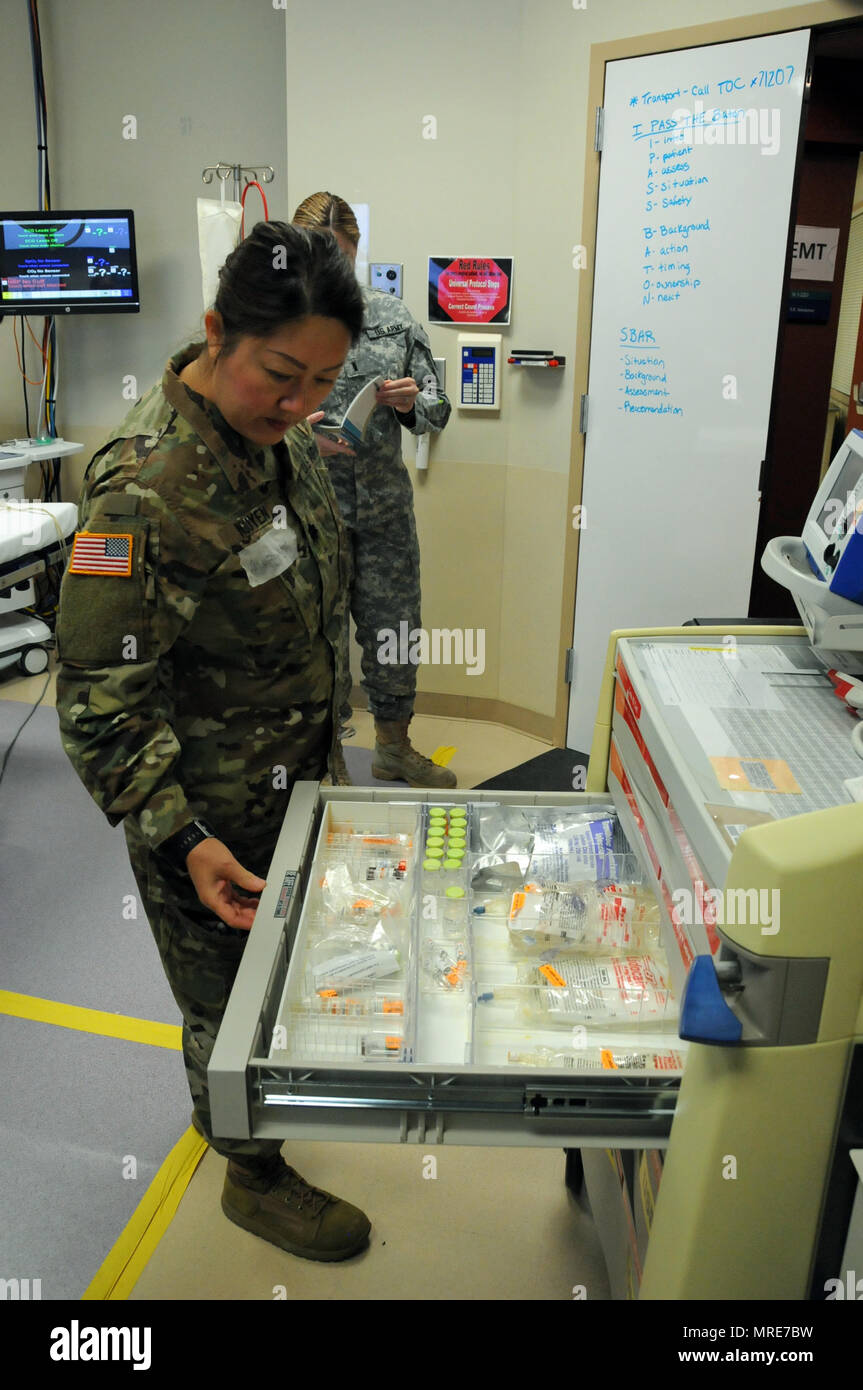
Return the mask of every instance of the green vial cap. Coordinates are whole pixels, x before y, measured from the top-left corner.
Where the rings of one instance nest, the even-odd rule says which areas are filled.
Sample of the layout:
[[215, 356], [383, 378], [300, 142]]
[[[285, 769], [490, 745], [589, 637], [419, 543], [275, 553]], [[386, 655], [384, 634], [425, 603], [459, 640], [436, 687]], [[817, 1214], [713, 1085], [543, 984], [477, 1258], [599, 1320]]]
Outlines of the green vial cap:
[[431, 859], [442, 860], [444, 856], [444, 852], [443, 848], [435, 846], [427, 849], [426, 853], [427, 857]]
[[443, 862], [442, 866], [444, 870], [454, 871], [455, 870], [460, 870], [462, 866], [460, 860], [452, 857], [448, 857]]
[[466, 813], [464, 810], [456, 808], [452, 808], [449, 813], [450, 821], [454, 821], [458, 820], [464, 822], [466, 821]]
[[458, 886], [452, 886], [445, 889], [445, 894], [448, 898], [455, 899], [459, 899], [465, 897], [465, 889]]
[[435, 847], [433, 846], [441, 847], [444, 843], [444, 837], [441, 835], [434, 835], [432, 834], [427, 837], [426, 843], [427, 847]]
[[465, 852], [464, 847], [454, 846], [450, 846], [447, 851], [448, 859], [455, 860], [461, 865]]
[[441, 861], [432, 858], [424, 860], [423, 865], [424, 870], [432, 872], [440, 870], [441, 866]]
[[449, 844], [450, 848], [460, 848], [464, 850], [466, 847], [466, 840], [464, 836], [456, 834], [449, 837]]
[[446, 817], [446, 809], [442, 807], [430, 807], [428, 813], [430, 817]]

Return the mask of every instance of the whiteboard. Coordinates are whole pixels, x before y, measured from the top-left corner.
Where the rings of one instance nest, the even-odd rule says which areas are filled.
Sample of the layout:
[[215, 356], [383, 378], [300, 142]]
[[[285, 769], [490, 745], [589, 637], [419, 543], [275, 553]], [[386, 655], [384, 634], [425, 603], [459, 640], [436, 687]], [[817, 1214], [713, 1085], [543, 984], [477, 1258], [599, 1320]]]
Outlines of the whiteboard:
[[616, 628], [676, 625], [694, 616], [747, 615], [759, 508], [758, 479], [767, 436], [809, 33], [800, 31], [608, 63], [606, 67], [583, 488], [573, 643], [575, 654], [567, 746], [589, 750], [609, 635]]

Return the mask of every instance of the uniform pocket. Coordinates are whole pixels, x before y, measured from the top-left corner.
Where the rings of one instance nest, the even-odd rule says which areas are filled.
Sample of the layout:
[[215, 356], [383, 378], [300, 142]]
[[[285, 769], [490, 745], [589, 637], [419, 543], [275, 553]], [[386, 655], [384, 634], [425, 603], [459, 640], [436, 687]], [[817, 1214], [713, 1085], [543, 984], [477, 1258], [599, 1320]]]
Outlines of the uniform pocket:
[[[56, 630], [58, 654], [62, 661], [89, 666], [110, 666], [140, 663], [152, 660], [152, 634], [147, 602], [154, 596], [148, 592], [146, 563], [148, 547], [153, 560], [159, 526], [140, 516], [111, 517], [100, 515], [90, 518], [90, 528], [77, 534], [73, 557], [62, 581]], [[112, 572], [112, 566], [121, 564], [126, 543], [130, 549], [128, 574]]]
[[320, 578], [317, 588], [305, 578], [297, 563], [277, 577], [279, 581], [287, 592], [300, 615], [306, 632], [310, 638], [321, 635], [321, 626]]
[[233, 600], [226, 594], [226, 605], [233, 621], [238, 622], [243, 638], [254, 646], [272, 641], [276, 635], [285, 636], [285, 623], [306, 641], [320, 632], [320, 606], [319, 589], [311, 581], [316, 575], [315, 563], [296, 520], [292, 518], [292, 523], [281, 527], [270, 525], [259, 528], [238, 550], [235, 541], [232, 545], [236, 566], [231, 563]]

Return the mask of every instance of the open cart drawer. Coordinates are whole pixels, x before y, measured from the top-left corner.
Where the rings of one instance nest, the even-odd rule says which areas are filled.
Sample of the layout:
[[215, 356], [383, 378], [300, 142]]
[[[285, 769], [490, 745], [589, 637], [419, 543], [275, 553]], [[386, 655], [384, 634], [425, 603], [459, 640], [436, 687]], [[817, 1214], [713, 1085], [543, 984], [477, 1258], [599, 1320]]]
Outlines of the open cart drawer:
[[436, 798], [433, 793], [334, 788], [303, 782], [294, 788], [256, 918], [209, 1068], [214, 1132], [225, 1136], [525, 1145], [662, 1145], [667, 1141], [686, 1050], [676, 1032], [677, 1006], [663, 949], [665, 927], [648, 878], [623, 835], [609, 795], [466, 792]]

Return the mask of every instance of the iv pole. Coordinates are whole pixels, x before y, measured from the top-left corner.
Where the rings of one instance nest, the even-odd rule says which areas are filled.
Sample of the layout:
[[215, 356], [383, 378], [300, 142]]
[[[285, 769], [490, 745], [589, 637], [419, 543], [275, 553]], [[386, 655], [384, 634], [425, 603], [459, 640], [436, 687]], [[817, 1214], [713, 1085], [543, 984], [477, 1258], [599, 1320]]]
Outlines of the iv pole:
[[241, 184], [257, 180], [266, 183], [272, 182], [274, 178], [274, 170], [272, 166], [250, 166], [232, 165], [221, 162], [214, 166], [206, 166], [202, 173], [202, 179], [204, 183], [212, 183], [214, 175], [224, 184], [228, 178], [234, 177], [233, 199], [236, 203], [241, 201]]

